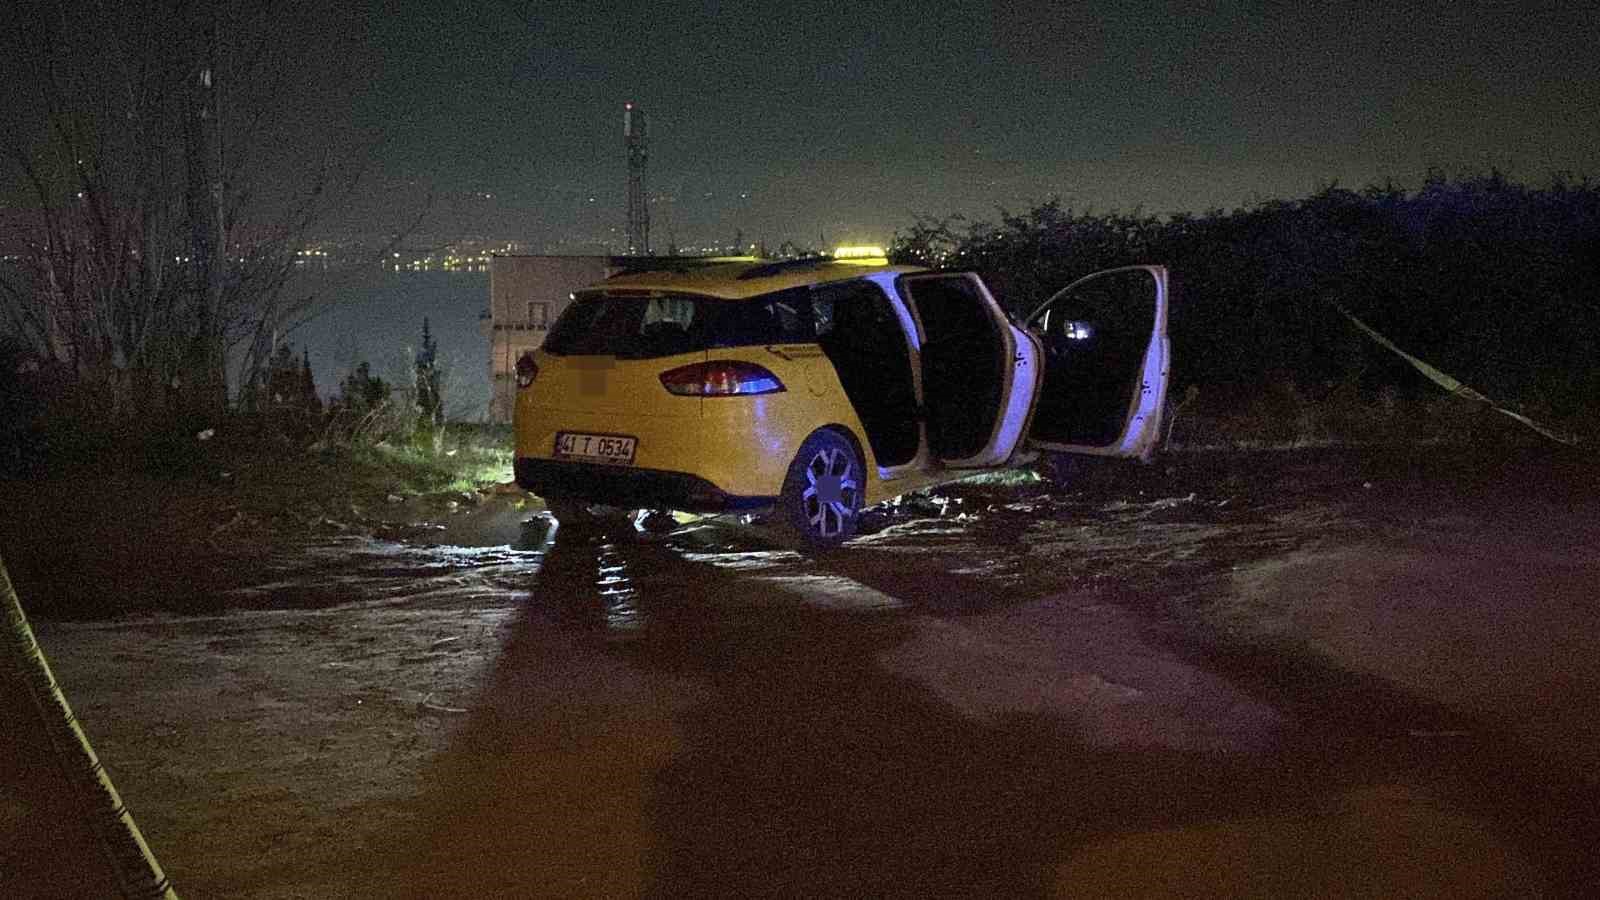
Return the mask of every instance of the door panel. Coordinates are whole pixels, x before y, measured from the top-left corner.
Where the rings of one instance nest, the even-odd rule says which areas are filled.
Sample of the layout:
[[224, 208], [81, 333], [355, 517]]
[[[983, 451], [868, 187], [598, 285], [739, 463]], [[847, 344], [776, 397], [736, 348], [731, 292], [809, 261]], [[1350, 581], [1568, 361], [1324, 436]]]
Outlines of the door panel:
[[1027, 318], [1027, 325], [1041, 341], [1044, 352], [1044, 375], [1029, 436], [1032, 444], [1043, 449], [1087, 455], [1150, 458], [1158, 441], [1170, 361], [1167, 327], [1169, 284], [1164, 266], [1134, 266], [1101, 271], [1077, 280], [1044, 303]]
[[1017, 342], [1002, 311], [975, 274], [906, 275], [899, 283], [920, 328], [920, 362], [922, 378], [922, 402], [926, 415], [929, 453], [951, 467], [980, 467], [998, 464], [1009, 458], [1019, 436], [1002, 427], [1003, 412], [1008, 409], [1016, 386], [1012, 363]]

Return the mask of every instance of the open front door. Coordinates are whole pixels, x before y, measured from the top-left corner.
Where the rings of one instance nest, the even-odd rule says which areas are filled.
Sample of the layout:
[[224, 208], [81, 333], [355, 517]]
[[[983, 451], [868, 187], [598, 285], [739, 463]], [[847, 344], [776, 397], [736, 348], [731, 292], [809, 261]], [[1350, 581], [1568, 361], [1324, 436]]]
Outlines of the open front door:
[[919, 326], [921, 400], [926, 416], [926, 433], [930, 455], [951, 468], [994, 466], [1010, 458], [1019, 440], [1036, 379], [1032, 348], [1018, 348], [1019, 337], [980, 279], [972, 273], [949, 274], [903, 275], [898, 284]]
[[1029, 434], [1031, 445], [1040, 449], [1088, 455], [1150, 459], [1158, 442], [1170, 364], [1170, 350], [1167, 332], [1169, 285], [1167, 270], [1161, 266], [1132, 266], [1100, 271], [1073, 282], [1034, 311], [1025, 323], [1043, 344], [1043, 379]]

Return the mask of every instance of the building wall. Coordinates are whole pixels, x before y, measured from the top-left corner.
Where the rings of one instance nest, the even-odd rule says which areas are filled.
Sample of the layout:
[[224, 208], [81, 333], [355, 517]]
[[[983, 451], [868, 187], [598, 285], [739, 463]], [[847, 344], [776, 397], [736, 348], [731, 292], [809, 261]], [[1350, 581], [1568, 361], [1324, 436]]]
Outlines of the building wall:
[[490, 303], [488, 313], [480, 322], [489, 347], [489, 375], [491, 388], [489, 419], [494, 422], [510, 422], [515, 391], [514, 371], [516, 361], [522, 353], [540, 346], [550, 326], [565, 308], [573, 291], [603, 279], [614, 270], [610, 256], [497, 256], [490, 260]]

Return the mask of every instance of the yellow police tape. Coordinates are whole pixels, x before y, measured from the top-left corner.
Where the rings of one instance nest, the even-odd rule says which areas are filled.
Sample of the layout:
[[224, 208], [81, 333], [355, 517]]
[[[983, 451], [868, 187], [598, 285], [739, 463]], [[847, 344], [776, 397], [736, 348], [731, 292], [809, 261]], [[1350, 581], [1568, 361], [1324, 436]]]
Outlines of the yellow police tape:
[[93, 823], [125, 898], [176, 900], [177, 895], [122, 800], [70, 708], [29, 625], [4, 564], [0, 561], [0, 604], [4, 604], [13, 649], [23, 677], [56, 755], [63, 764], [76, 764], [74, 786], [98, 800], [98, 812], [104, 814]]
[[1495, 411], [1516, 420], [1542, 435], [1563, 444], [1574, 445], [1579, 444], [1579, 437], [1559, 432], [1528, 417], [1498, 405], [1484, 395], [1400, 348], [1352, 314], [1340, 304], [1334, 302], [1330, 304], [1374, 341], [1403, 358], [1417, 370], [1455, 396], [1487, 405]]

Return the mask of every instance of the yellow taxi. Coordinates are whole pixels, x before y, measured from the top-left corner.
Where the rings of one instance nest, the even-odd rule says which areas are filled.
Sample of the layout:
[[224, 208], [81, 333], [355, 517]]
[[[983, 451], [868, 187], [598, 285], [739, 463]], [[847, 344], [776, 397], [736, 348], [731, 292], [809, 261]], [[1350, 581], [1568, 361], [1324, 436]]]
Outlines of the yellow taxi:
[[1167, 336], [1168, 276], [1161, 266], [1135, 266], [1092, 273], [1051, 297], [1022, 322], [1009, 319], [978, 275], [890, 265], [880, 252], [854, 250], [828, 257], [673, 266], [620, 274], [577, 292], [540, 347], [517, 360], [514, 417], [516, 478], [520, 485], [544, 498], [559, 521], [569, 521], [596, 505], [709, 513], [775, 513], [809, 549], [829, 549], [853, 536], [862, 508], [914, 489], [1030, 460], [1040, 452], [1148, 458], [1155, 448], [1171, 359]]

